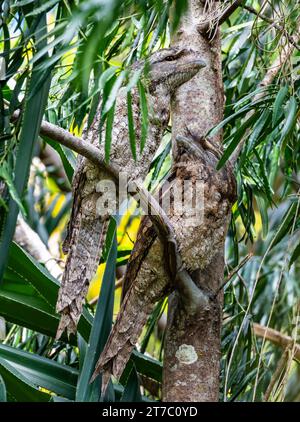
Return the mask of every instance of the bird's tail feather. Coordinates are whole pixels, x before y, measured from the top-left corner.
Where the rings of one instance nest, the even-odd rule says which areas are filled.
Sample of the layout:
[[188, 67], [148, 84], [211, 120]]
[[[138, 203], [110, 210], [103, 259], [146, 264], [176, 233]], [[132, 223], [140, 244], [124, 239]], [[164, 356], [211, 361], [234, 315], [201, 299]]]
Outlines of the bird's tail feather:
[[106, 236], [108, 225], [108, 221], [103, 221], [99, 219], [81, 220], [78, 225], [74, 227], [74, 233], [72, 237], [65, 269], [58, 297], [56, 308], [57, 312], [61, 314], [61, 318], [58, 326], [56, 338], [60, 338], [64, 331], [67, 330], [68, 335], [76, 333], [77, 325], [81, 315], [84, 301], [91, 280], [95, 274], [101, 257], [102, 249]]
[[132, 302], [137, 303], [127, 294], [105, 347], [97, 363], [91, 382], [102, 372], [102, 394], [106, 391], [111, 375], [113, 375], [118, 381], [122, 374], [144, 326], [153, 309], [154, 305], [153, 303], [140, 303], [139, 312], [136, 312], [136, 307], [132, 306]]

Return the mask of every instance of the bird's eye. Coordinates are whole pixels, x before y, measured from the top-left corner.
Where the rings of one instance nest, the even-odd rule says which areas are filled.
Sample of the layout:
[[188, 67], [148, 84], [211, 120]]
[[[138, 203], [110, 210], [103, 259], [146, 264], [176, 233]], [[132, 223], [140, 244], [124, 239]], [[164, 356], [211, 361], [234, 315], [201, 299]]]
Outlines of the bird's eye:
[[164, 61], [174, 61], [174, 56], [172, 55], [166, 57], [165, 56]]

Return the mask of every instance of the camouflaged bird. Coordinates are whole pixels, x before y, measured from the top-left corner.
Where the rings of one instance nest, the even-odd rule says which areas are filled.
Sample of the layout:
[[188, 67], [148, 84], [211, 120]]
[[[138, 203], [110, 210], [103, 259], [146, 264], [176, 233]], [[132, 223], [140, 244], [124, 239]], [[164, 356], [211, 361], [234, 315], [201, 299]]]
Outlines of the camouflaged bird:
[[[169, 181], [169, 188], [172, 193], [172, 185], [179, 180], [188, 180], [194, 183], [198, 180], [203, 184], [203, 211], [195, 225], [184, 224], [185, 218], [190, 218], [190, 212], [188, 208], [181, 214], [174, 215], [174, 198], [171, 193], [171, 206], [169, 212], [169, 218], [173, 226], [176, 239], [183, 263], [183, 267], [191, 274], [196, 270], [204, 270], [210, 263], [223, 245], [231, 212], [231, 208], [236, 196], [236, 186], [232, 168], [229, 163], [218, 172], [216, 167], [220, 157], [220, 153], [205, 141], [198, 143], [191, 139], [185, 140], [181, 138], [178, 148], [178, 160], [174, 165]], [[92, 379], [102, 372], [102, 392], [106, 389], [111, 375], [119, 379], [136, 344], [143, 328], [157, 301], [170, 294], [176, 287], [170, 278], [164, 255], [164, 250], [150, 219], [147, 215], [142, 220], [124, 279], [124, 287], [126, 291], [119, 313], [105, 347], [99, 359]]]
[[[73, 182], [73, 205], [66, 239], [63, 245], [63, 252], [68, 254], [56, 308], [61, 315], [61, 318], [57, 332], [58, 339], [67, 328], [68, 334], [75, 333], [89, 284], [96, 271], [101, 255], [110, 216], [109, 212], [99, 215], [96, 205], [102, 193], [97, 191], [98, 181], [111, 179], [108, 173], [100, 169], [84, 157], [79, 156]], [[146, 90], [149, 119], [147, 140], [142, 153], [134, 160], [129, 146], [129, 142], [126, 92], [121, 91], [116, 100], [115, 113], [110, 152], [110, 162], [119, 170], [125, 172], [129, 175], [129, 180], [144, 179], [147, 174], [153, 157], [160, 143], [170, 117], [170, 101], [172, 94], [178, 86], [192, 78], [206, 64], [190, 51], [170, 48], [160, 50], [148, 58], [149, 70], [142, 82]], [[135, 87], [132, 91], [132, 110], [137, 142], [138, 145], [141, 133], [140, 122], [140, 112], [138, 91]], [[99, 131], [100, 112], [99, 109], [92, 124], [83, 136], [88, 142], [99, 148]], [[137, 71], [144, 68], [144, 62], [139, 62], [133, 66], [132, 70]], [[104, 158], [104, 146], [100, 150]]]

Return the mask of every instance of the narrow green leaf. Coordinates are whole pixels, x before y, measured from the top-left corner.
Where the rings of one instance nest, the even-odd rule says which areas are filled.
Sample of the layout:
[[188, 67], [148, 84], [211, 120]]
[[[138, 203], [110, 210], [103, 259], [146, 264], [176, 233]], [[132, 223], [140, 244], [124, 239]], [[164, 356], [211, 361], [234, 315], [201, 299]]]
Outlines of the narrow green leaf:
[[57, 142], [54, 141], [49, 138], [43, 136], [43, 138], [50, 146], [56, 150], [60, 157], [65, 171], [69, 182], [72, 183], [73, 176], [76, 164], [76, 158], [74, 152], [68, 148], [61, 145]]
[[269, 100], [270, 101], [272, 97], [268, 96], [252, 102], [246, 105], [234, 113], [232, 113], [218, 124], [210, 130], [208, 131], [207, 136], [211, 137], [217, 134], [219, 130], [223, 128], [225, 125], [238, 117], [241, 117], [249, 112], [252, 109], [257, 107], [254, 107], [266, 102], [266, 107]]
[[258, 207], [260, 212], [262, 223], [262, 238], [265, 239], [268, 233], [268, 228], [269, 230], [268, 223], [267, 203], [266, 200], [260, 195], [256, 195], [256, 199]]
[[148, 131], [148, 121], [149, 123], [148, 115], [148, 111], [147, 100], [145, 91], [144, 87], [141, 82], [138, 82], [138, 86], [140, 102], [141, 118], [141, 134], [140, 147], [140, 151], [142, 154], [145, 145], [146, 143]]
[[33, 16], [38, 15], [43, 12], [47, 11], [57, 4], [60, 0], [49, 0], [42, 4], [41, 6], [37, 7], [31, 12], [26, 15], [28, 16]]
[[117, 67], [113, 66], [112, 66], [108, 68], [100, 75], [98, 87], [100, 90], [104, 88], [106, 83], [111, 79], [113, 75], [115, 75]]
[[0, 357], [5, 360], [28, 379], [32, 383], [72, 400], [75, 398], [76, 386], [78, 375], [78, 370], [38, 355], [20, 350], [7, 345], [0, 344]]
[[[156, 164], [158, 164], [154, 169], [153, 174], [152, 172], [151, 182], [147, 190], [151, 189], [155, 189], [154, 190], [158, 188], [159, 183], [162, 183], [170, 174], [172, 164], [171, 159], [172, 161], [171, 154], [166, 152], [165, 150], [166, 155], [164, 161], [161, 161]], [[161, 159], [163, 159], [163, 156], [161, 156]]]
[[[271, 249], [275, 247], [283, 238], [285, 236], [288, 234], [290, 230], [293, 225], [293, 223], [298, 216], [295, 215], [295, 214], [297, 210], [297, 205], [294, 201], [290, 206], [286, 212], [282, 219], [282, 222], [278, 228], [275, 232], [273, 236]], [[298, 209], [298, 213], [299, 215], [299, 211]]]
[[25, 71], [24, 73], [20, 75], [20, 76], [17, 80], [16, 84], [13, 91], [12, 97], [10, 98], [9, 105], [9, 113], [12, 114], [19, 106], [19, 99], [20, 93], [24, 85], [24, 80], [25, 82], [27, 74]]
[[109, 253], [111, 248], [111, 244], [113, 241], [115, 234], [115, 226], [116, 222], [114, 218], [111, 218], [109, 224], [106, 236], [106, 239], [102, 254], [100, 262], [102, 263], [107, 261]]
[[172, 32], [174, 32], [177, 28], [179, 24], [180, 20], [180, 18], [188, 8], [188, 1], [186, 0], [176, 0], [172, 3], [174, 3], [174, 11], [172, 15], [171, 28]]
[[[53, 310], [40, 296], [35, 296], [33, 292], [26, 288], [26, 285], [7, 283], [4, 282], [0, 288], [0, 315], [4, 317], [7, 321], [23, 326], [49, 336], [54, 337], [58, 326], [59, 319], [53, 315]], [[67, 340], [65, 336], [63, 340]]]
[[105, 158], [106, 162], [109, 162], [110, 151], [112, 139], [112, 134], [113, 124], [114, 118], [115, 104], [110, 109], [107, 114], [106, 120], [105, 137]]
[[0, 170], [0, 178], [4, 180], [9, 190], [11, 197], [17, 204], [20, 209], [20, 210], [24, 216], [26, 216], [26, 212], [24, 208], [20, 198], [17, 191], [16, 191], [12, 178], [11, 172], [8, 167], [8, 163], [4, 162], [1, 167]]
[[283, 86], [279, 91], [276, 97], [274, 104], [272, 118], [272, 125], [274, 128], [279, 118], [283, 111], [283, 103], [288, 92], [288, 88], [287, 86]]
[[[80, 51], [78, 64], [81, 72], [82, 85], [81, 89], [85, 94], [88, 90], [88, 87], [91, 73], [95, 60], [98, 54], [100, 55], [103, 50], [105, 43], [104, 35], [107, 28], [107, 23], [105, 19], [101, 19], [100, 21], [94, 22], [94, 25], [91, 25], [91, 30], [83, 45], [85, 47]], [[98, 13], [101, 14], [101, 7], [99, 4], [99, 9]]]
[[[33, 65], [32, 75], [25, 98], [25, 108], [22, 121], [22, 126], [20, 136], [15, 168], [15, 177], [14, 182], [17, 194], [21, 198], [26, 187], [29, 174], [29, 170], [32, 158], [34, 146], [38, 138], [41, 123], [47, 101], [51, 80], [50, 76], [44, 83], [41, 88], [35, 95], [30, 97], [30, 93], [34, 90], [40, 75], [36, 71]], [[0, 244], [0, 282], [2, 281], [4, 270], [6, 263], [9, 249], [14, 233], [19, 209], [15, 201], [10, 197], [9, 204], [9, 212], [6, 218]], [[40, 24], [37, 28], [41, 36], [41, 26], [47, 32], [46, 21], [46, 14], [40, 20]]]
[[130, 75], [130, 78], [128, 84], [127, 82], [126, 89], [126, 93], [131, 91], [137, 84], [139, 81], [141, 75], [143, 71], [143, 68], [140, 69], [136, 70]]
[[138, 372], [150, 378], [157, 380], [158, 382], [162, 382], [162, 363], [149, 356], [144, 355], [141, 353], [135, 350], [133, 350], [131, 357], [131, 358], [135, 365]]
[[154, 310], [149, 318], [147, 322], [147, 329], [141, 343], [141, 353], [145, 352], [152, 333], [155, 325], [159, 319], [165, 307], [164, 304], [166, 305], [166, 303], [164, 299], [163, 299], [157, 303]]
[[266, 200], [267, 198], [270, 204], [273, 202], [272, 196], [273, 194], [274, 193], [272, 189], [268, 178], [266, 173], [266, 169], [264, 165], [264, 163], [256, 149], [254, 149], [254, 153], [256, 157], [259, 164], [260, 172], [261, 172], [261, 176], [263, 183], [264, 194], [266, 194]]
[[259, 87], [259, 88], [253, 91], [248, 94], [243, 96], [240, 100], [237, 101], [232, 104], [231, 104], [235, 110], [236, 109], [240, 108], [242, 105], [258, 95], [258, 97], [262, 96], [265, 97], [268, 95], [262, 95], [264, 94], [268, 94], [272, 92], [270, 87]]
[[291, 256], [289, 264], [289, 269], [295, 261], [299, 258], [300, 254], [300, 243], [299, 243], [294, 250]]
[[280, 146], [277, 144], [276, 143], [273, 147], [272, 154], [271, 158], [270, 171], [268, 178], [269, 182], [269, 186], [273, 186], [278, 170], [280, 161]]
[[132, 367], [122, 396], [120, 402], [141, 402], [142, 398], [140, 390], [140, 385], [138, 375], [134, 364], [132, 364]]
[[[56, 280], [39, 264], [16, 244], [12, 244], [8, 265], [5, 273], [4, 282], [0, 287], [0, 314], [8, 321], [21, 325], [55, 338], [59, 318], [55, 311], [55, 306], [59, 286]], [[115, 238], [115, 234], [107, 237], [111, 246], [107, 259], [107, 268], [104, 276], [102, 297], [100, 306], [94, 326], [96, 331], [100, 321], [99, 329], [101, 341], [102, 348], [110, 331], [111, 323], [107, 318], [108, 314], [112, 315], [112, 305], [109, 301], [113, 301], [114, 287], [114, 265], [117, 255], [116, 246], [112, 246]], [[161, 381], [162, 373], [162, 367], [161, 363], [134, 350], [131, 358], [135, 364], [139, 373], [154, 379]], [[91, 316], [85, 309], [79, 322], [78, 331], [86, 342], [90, 339], [94, 348], [96, 349], [97, 338], [89, 335], [93, 320]], [[64, 341], [74, 344], [74, 338], [68, 339], [64, 337]], [[90, 376], [86, 378], [87, 385], [94, 367], [90, 371]], [[84, 362], [85, 368], [89, 361], [87, 357]], [[100, 390], [97, 386], [96, 392]]]
[[128, 129], [130, 146], [131, 150], [134, 160], [136, 160], [136, 141], [134, 123], [133, 117], [132, 102], [132, 96], [130, 90], [127, 94], [127, 107], [128, 125]]
[[296, 117], [297, 111], [297, 102], [295, 98], [291, 97], [288, 103], [287, 102], [286, 111], [287, 117], [284, 125], [281, 132], [280, 142], [283, 142], [287, 137], [290, 133], [294, 125]]
[[83, 337], [81, 335], [79, 331], [77, 335], [77, 340], [79, 351], [79, 370], [81, 371], [83, 366], [86, 353], [87, 349], [87, 343]]
[[10, 271], [21, 275], [23, 279], [33, 286], [36, 290], [53, 309], [55, 308], [57, 298], [57, 294], [59, 286], [59, 282], [49, 273], [47, 269], [40, 264], [28, 253], [17, 244], [13, 242], [11, 246], [8, 264], [8, 267]]
[[4, 381], [1, 375], [0, 378], [0, 404], [1, 402], [5, 402], [7, 401], [6, 388]]
[[[3, 279], [3, 283], [0, 287], [0, 314], [9, 321], [32, 329], [50, 336], [55, 337], [59, 319], [55, 309], [58, 294], [59, 284], [47, 270], [17, 244], [12, 243], [10, 250], [8, 264]], [[78, 328], [82, 336], [87, 340], [89, 337], [92, 318], [88, 311], [84, 309], [83, 314], [79, 322]], [[65, 336], [62, 340], [66, 340]]]
[[230, 144], [226, 147], [225, 151], [219, 161], [217, 166], [217, 170], [221, 169], [222, 168], [233, 153], [236, 148], [241, 140], [236, 137], [235, 137]]
[[[34, 330], [51, 337], [55, 337], [59, 320], [52, 306], [47, 303], [32, 285], [27, 282], [21, 275], [17, 278], [18, 269], [11, 273], [9, 264], [5, 274], [5, 280], [0, 289], [0, 314], [8, 321]], [[162, 375], [162, 364], [158, 361], [137, 351], [133, 351], [131, 358], [135, 364], [138, 372], [146, 376], [157, 380], [161, 383]], [[78, 325], [78, 331], [86, 342], [88, 342], [91, 328], [93, 320], [88, 312], [85, 309]], [[65, 336], [62, 340], [70, 344], [74, 344], [74, 337], [69, 339]], [[14, 258], [11, 263], [18, 262]], [[105, 313], [102, 314], [103, 318], [105, 318]]]
[[36, 1], [37, 0], [19, 0], [17, 3], [17, 5], [18, 7], [27, 5]]
[[126, 75], [126, 71], [122, 71], [114, 83], [111, 89], [107, 99], [104, 105], [103, 106], [103, 112], [101, 113], [105, 114], [109, 112], [109, 111], [114, 105], [120, 89], [122, 85]]
[[242, 140], [246, 129], [251, 126], [251, 125], [255, 120], [257, 117], [257, 113], [255, 113], [241, 125], [234, 134], [231, 141], [225, 150], [217, 165], [217, 170], [221, 169], [225, 164], [232, 154]]
[[9, 394], [15, 401], [28, 402], [48, 402], [50, 399], [50, 395], [42, 392], [22, 374], [17, 370], [10, 364], [5, 360], [0, 357], [0, 373], [5, 383], [8, 396]]
[[267, 109], [265, 109], [261, 114], [254, 126], [253, 130], [249, 137], [248, 144], [248, 151], [250, 151], [254, 147], [257, 140], [264, 129], [268, 124], [269, 119], [271, 112]]

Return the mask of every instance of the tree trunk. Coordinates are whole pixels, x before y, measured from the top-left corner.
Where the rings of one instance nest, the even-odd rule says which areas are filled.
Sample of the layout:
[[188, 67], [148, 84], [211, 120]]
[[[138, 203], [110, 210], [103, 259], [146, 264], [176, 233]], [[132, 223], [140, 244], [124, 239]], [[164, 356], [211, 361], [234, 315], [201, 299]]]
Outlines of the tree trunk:
[[[163, 401], [185, 401], [197, 402], [218, 401], [219, 396], [220, 346], [221, 316], [223, 297], [222, 291], [216, 296], [209, 307], [201, 310], [196, 314], [190, 314], [182, 304], [179, 293], [175, 291], [169, 298], [169, 308], [165, 348], [163, 382]], [[182, 20], [179, 28], [172, 38], [172, 46], [190, 48], [199, 54], [207, 64], [206, 68], [191, 80], [180, 87], [173, 98], [171, 111], [173, 128], [172, 132], [173, 140], [178, 135], [190, 136], [204, 142], [206, 133], [222, 119], [224, 100], [221, 63], [221, 43], [218, 29], [209, 37], [207, 31], [207, 23], [209, 19], [203, 2], [199, 0], [190, 0], [188, 10]], [[224, 268], [223, 248], [220, 250], [205, 270], [195, 272], [192, 276], [195, 283], [200, 287], [216, 293], [223, 280]], [[216, 150], [221, 150], [222, 136], [220, 133], [209, 140]], [[210, 16], [218, 6], [219, 2], [206, 2], [211, 5]], [[176, 157], [176, 143], [173, 141], [173, 153]]]

